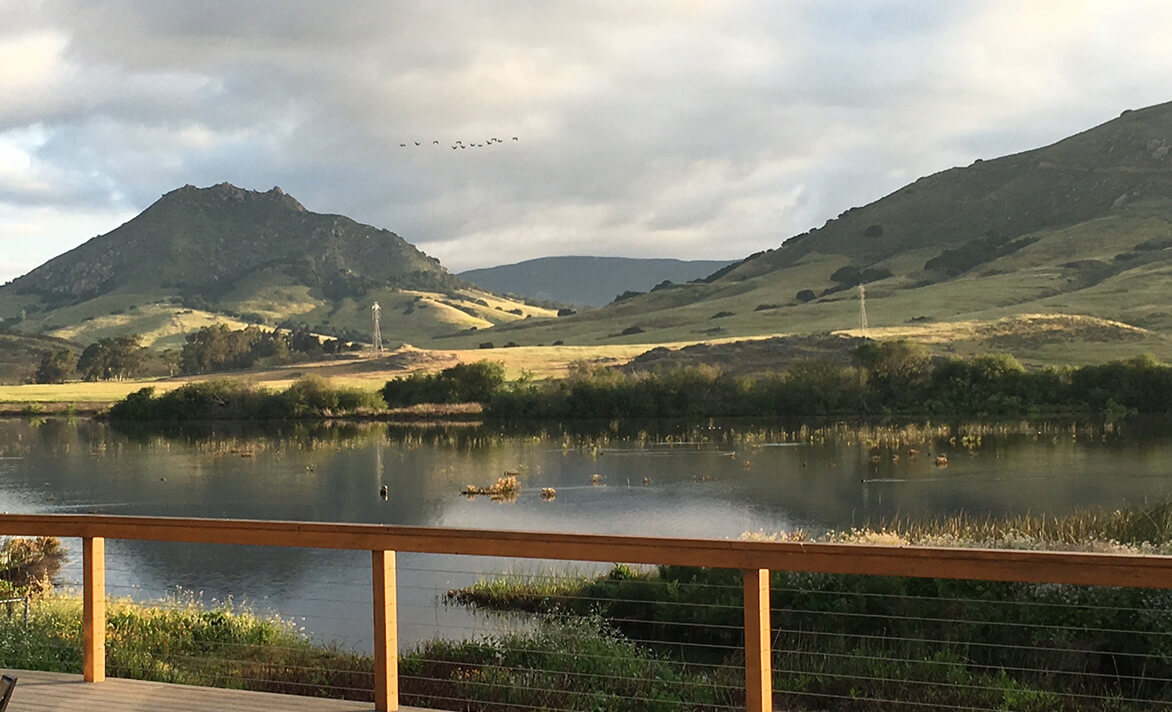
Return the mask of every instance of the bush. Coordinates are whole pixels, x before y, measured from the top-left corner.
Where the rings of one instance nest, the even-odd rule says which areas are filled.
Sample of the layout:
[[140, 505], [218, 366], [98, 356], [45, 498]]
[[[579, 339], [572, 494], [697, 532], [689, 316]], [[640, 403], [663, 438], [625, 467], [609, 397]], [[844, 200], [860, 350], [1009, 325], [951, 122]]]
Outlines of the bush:
[[884, 268], [869, 267], [861, 272], [860, 277], [861, 282], [868, 283], [882, 280], [892, 276], [892, 272], [888, 269]]
[[213, 380], [187, 384], [156, 398], [152, 387], [141, 388], [110, 408], [109, 416], [112, 420], [146, 422], [174, 422], [196, 420], [279, 419], [323, 417], [382, 409], [384, 405], [377, 393], [350, 388], [335, 388], [319, 377], [309, 376], [298, 380], [282, 393], [274, 393], [230, 380]]
[[429, 403], [446, 403], [487, 402], [504, 386], [504, 365], [498, 362], [480, 361], [472, 364], [458, 364], [435, 374], [414, 373], [406, 377], [399, 377], [387, 382], [380, 393], [389, 406], [398, 407]]
[[811, 301], [815, 299], [817, 295], [813, 290], [808, 289], [804, 289], [799, 291], [796, 295], [796, 299], [801, 302], [807, 302]]
[[830, 280], [846, 286], [854, 286], [862, 282], [862, 273], [857, 267], [851, 266], [844, 266], [830, 275]]

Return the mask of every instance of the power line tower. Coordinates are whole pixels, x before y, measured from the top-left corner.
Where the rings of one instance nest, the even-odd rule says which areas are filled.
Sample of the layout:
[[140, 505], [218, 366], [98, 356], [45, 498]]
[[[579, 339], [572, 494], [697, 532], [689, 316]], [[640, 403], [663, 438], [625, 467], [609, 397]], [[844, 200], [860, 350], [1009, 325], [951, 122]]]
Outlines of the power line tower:
[[376, 300], [372, 306], [373, 331], [372, 338], [373, 346], [376, 353], [381, 354], [383, 350], [381, 337], [380, 324], [380, 317], [381, 307]]
[[862, 336], [866, 339], [868, 328], [868, 320], [866, 310], [866, 299], [865, 288], [863, 284], [858, 284], [859, 304], [859, 326]]

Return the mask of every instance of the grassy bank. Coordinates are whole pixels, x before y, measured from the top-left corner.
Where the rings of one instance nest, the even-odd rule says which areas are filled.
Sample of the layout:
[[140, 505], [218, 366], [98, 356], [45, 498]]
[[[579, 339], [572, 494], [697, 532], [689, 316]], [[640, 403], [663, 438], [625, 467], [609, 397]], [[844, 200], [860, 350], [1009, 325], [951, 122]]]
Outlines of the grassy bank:
[[[728, 689], [735, 681], [693, 674], [631, 642], [598, 619], [552, 618], [541, 621], [532, 632], [490, 636], [472, 641], [433, 641], [419, 646], [400, 658], [400, 692], [402, 704], [438, 709], [497, 710], [512, 708], [625, 711], [695, 709], [734, 702], [736, 695]], [[194, 602], [166, 601], [152, 607], [118, 600], [108, 607], [107, 668], [111, 676], [175, 683], [371, 701], [373, 686], [373, 660], [368, 656], [308, 641], [290, 622], [229, 606], [205, 607]], [[0, 657], [6, 667], [78, 673], [81, 669], [81, 601], [73, 596], [50, 596], [34, 604], [28, 623], [17, 618], [0, 618]]]
[[[1172, 673], [1172, 591], [773, 572], [771, 581], [774, 616], [775, 686], [788, 709], [837, 710], [911, 710], [937, 705], [996, 710], [1141, 710], [1172, 698], [1164, 682]], [[608, 575], [590, 578], [508, 577], [486, 580], [447, 595], [450, 602], [489, 611], [522, 611], [542, 615], [598, 616], [663, 656], [696, 664], [738, 665], [743, 604], [739, 571], [668, 566], [638, 571], [617, 565]], [[813, 537], [809, 532], [757, 533], [751, 537], [786, 540], [1161, 553], [1172, 553], [1172, 505], [1162, 504], [1115, 511], [1090, 510], [1061, 517], [1020, 516], [1002, 519], [955, 516], [927, 522], [900, 522]]]

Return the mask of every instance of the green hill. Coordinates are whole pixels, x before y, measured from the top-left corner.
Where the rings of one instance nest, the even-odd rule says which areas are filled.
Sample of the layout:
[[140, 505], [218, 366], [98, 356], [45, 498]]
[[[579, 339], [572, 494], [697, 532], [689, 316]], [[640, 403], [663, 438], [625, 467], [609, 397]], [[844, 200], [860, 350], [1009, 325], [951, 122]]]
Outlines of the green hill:
[[630, 291], [647, 291], [664, 282], [683, 283], [705, 277], [729, 265], [728, 261], [660, 259], [582, 256], [557, 256], [533, 259], [513, 264], [467, 271], [459, 274], [461, 278], [495, 292], [517, 294], [536, 299], [590, 306], [602, 306], [612, 301], [620, 294]]
[[31, 380], [42, 358], [46, 355], [62, 351], [69, 351], [75, 360], [82, 350], [78, 345], [62, 339], [44, 336], [33, 336], [0, 330], [0, 383], [10, 384], [23, 383]]
[[344, 216], [311, 212], [277, 187], [264, 193], [245, 190], [226, 183], [203, 189], [187, 186], [166, 194], [134, 219], [106, 234], [94, 238], [0, 288], [0, 320], [27, 333], [46, 333], [84, 343], [117, 333], [139, 332], [152, 347], [179, 346], [185, 333], [213, 321], [305, 324], [320, 332], [358, 339], [369, 333], [371, 303], [377, 299], [383, 306], [383, 333], [386, 340], [421, 341], [474, 327], [479, 328], [551, 312], [489, 294], [451, 274], [438, 263], [392, 232], [358, 223]]
[[[1116, 119], [1046, 147], [944, 171], [920, 179], [866, 206], [848, 209], [822, 226], [786, 240], [780, 247], [751, 256], [711, 276], [705, 283], [674, 286], [555, 322], [503, 326], [497, 338], [532, 344], [561, 338], [568, 343], [654, 343], [688, 339], [775, 334], [803, 334], [854, 329], [860, 324], [857, 284], [865, 283], [868, 320], [872, 328], [1001, 319], [1026, 314], [1084, 315], [1144, 329], [1143, 345], [1130, 338], [1097, 342], [1079, 357], [1125, 355], [1139, 347], [1172, 357], [1168, 337], [1172, 323], [1172, 103], [1124, 113]], [[1039, 321], [1027, 319], [1013, 322], [1026, 329]]]

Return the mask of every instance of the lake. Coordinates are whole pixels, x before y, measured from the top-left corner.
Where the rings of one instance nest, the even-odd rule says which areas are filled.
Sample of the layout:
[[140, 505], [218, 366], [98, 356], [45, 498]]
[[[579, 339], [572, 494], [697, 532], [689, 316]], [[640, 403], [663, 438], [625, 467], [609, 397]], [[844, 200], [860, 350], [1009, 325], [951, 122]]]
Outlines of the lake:
[[[966, 425], [743, 422], [657, 423], [626, 427], [606, 423], [567, 431], [556, 424], [520, 430], [470, 425], [435, 427], [342, 423], [270, 426], [221, 425], [182, 428], [173, 432], [125, 431], [89, 419], [0, 420], [0, 512], [61, 512], [272, 519], [727, 538], [755, 531], [843, 529], [896, 516], [915, 518], [953, 513], [1066, 512], [1089, 505], [1106, 507], [1163, 499], [1172, 493], [1172, 420], [1151, 418], [1114, 424], [1022, 421]], [[369, 555], [361, 552], [108, 541], [107, 546], [109, 593], [144, 600], [193, 597], [208, 602], [230, 599], [294, 619], [316, 638], [361, 650], [370, 649]], [[511, 624], [442, 604], [442, 592], [496, 572], [597, 571], [598, 565], [400, 554], [400, 632], [404, 646], [439, 635], [461, 637]], [[507, 471], [517, 472], [523, 488], [514, 502], [462, 495], [465, 485], [487, 486]], [[78, 582], [79, 545], [66, 541], [73, 554], [62, 571], [66, 586]], [[542, 500], [542, 487], [556, 488], [556, 499]], [[934, 464], [939, 454], [947, 454], [948, 467]], [[382, 484], [390, 490], [386, 502], [378, 494]]]

